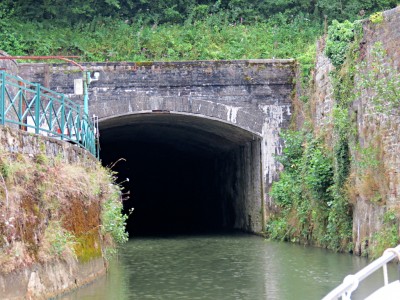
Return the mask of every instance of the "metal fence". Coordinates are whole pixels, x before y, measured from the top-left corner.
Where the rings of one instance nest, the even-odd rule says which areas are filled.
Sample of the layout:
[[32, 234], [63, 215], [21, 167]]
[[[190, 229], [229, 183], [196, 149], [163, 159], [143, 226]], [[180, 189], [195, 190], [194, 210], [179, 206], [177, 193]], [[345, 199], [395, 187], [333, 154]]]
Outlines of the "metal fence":
[[97, 133], [98, 129], [94, 125], [93, 121], [88, 115], [83, 113], [83, 108], [64, 95], [50, 90], [41, 86], [40, 84], [30, 82], [9, 74], [4, 71], [0, 71], [0, 124], [18, 128], [22, 130], [70, 142], [80, 146], [86, 149], [95, 156], [98, 157]]

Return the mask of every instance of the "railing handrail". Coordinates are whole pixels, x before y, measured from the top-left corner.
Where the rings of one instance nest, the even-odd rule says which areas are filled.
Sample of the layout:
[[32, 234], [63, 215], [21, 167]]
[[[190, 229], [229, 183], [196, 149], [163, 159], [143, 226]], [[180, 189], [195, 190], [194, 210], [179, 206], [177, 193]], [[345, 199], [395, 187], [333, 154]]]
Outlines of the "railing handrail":
[[36, 134], [42, 133], [63, 140], [72, 142], [84, 148], [98, 158], [98, 152], [96, 146], [97, 129], [89, 116], [85, 114], [82, 106], [76, 103], [64, 95], [44, 87], [37, 83], [30, 82], [9, 74], [4, 71], [0, 71], [0, 120], [2, 125], [7, 123], [17, 125], [26, 129], [30, 128], [34, 130]]
[[360, 282], [379, 269], [383, 267], [384, 275], [384, 284], [387, 285], [387, 271], [386, 264], [395, 258], [400, 257], [400, 244], [395, 248], [386, 250], [381, 257], [375, 260], [355, 274], [346, 276], [342, 283], [333, 290], [321, 300], [330, 300], [339, 299], [340, 296], [343, 299], [350, 299], [351, 294], [358, 286], [359, 282]]

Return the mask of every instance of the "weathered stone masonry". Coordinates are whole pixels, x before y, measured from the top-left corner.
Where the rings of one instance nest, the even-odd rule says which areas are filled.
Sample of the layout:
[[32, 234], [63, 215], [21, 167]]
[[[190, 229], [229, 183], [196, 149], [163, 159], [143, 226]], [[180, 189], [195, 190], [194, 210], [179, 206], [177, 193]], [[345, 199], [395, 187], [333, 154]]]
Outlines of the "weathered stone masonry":
[[[163, 110], [201, 115], [229, 122], [250, 131], [261, 135], [266, 117], [272, 118], [276, 114], [280, 113], [278, 107], [288, 107], [291, 103], [292, 81], [294, 73], [294, 60], [250, 60], [248, 61], [219, 61], [181, 62], [165, 63], [161, 62], [147, 63], [96, 63], [83, 65], [89, 70], [100, 72], [100, 81], [91, 83], [90, 111], [98, 115], [101, 120], [131, 113], [150, 112], [154, 110]], [[53, 65], [49, 67], [45, 64], [22, 64], [20, 68], [22, 77], [42, 84], [56, 91], [64, 93], [74, 99], [73, 80], [82, 77], [78, 67], [65, 65]], [[286, 118], [281, 118], [276, 121], [282, 121]]]
[[[370, 91], [366, 90], [354, 101], [351, 113], [356, 116], [356, 123], [358, 142], [361, 147], [372, 147], [376, 149], [380, 149], [383, 168], [379, 177], [380, 184], [388, 183], [383, 195], [385, 205], [375, 203], [362, 195], [357, 195], [353, 210], [353, 239], [356, 253], [361, 254], [368, 245], [368, 240], [383, 227], [383, 216], [388, 209], [399, 211], [400, 175], [399, 167], [400, 163], [400, 123], [398, 115], [374, 113], [373, 104], [368, 100], [373, 96]], [[373, 60], [372, 52], [377, 43], [381, 44], [386, 54], [384, 62], [400, 73], [400, 50], [399, 46], [400, 36], [400, 7], [383, 12], [383, 19], [382, 23], [374, 24], [368, 20], [363, 23], [363, 38], [360, 44], [360, 58], [368, 67], [363, 71], [368, 72]], [[314, 94], [312, 99], [313, 107], [313, 119], [315, 127], [318, 131], [324, 131], [327, 135], [327, 141], [331, 140], [332, 112], [334, 103], [332, 83], [328, 73], [334, 68], [327, 57], [323, 53], [324, 45], [321, 41], [318, 46], [316, 66], [314, 81]], [[354, 180], [354, 184], [360, 183], [362, 176], [358, 175]], [[355, 83], [361, 80], [356, 73]], [[360, 155], [353, 149], [351, 155]]]
[[[262, 231], [262, 209], [269, 201], [266, 191], [277, 176], [278, 166], [273, 156], [281, 153], [282, 143], [278, 135], [280, 130], [287, 127], [290, 120], [292, 85], [296, 63], [292, 60], [247, 60], [240, 61], [151, 62], [143, 63], [101, 63], [83, 64], [91, 72], [100, 72], [100, 79], [90, 85], [90, 112], [99, 116], [100, 122], [100, 132], [106, 137], [108, 130], [150, 118], [155, 122], [156, 114], [167, 113], [181, 121], [166, 120], [166, 116], [162, 117], [164, 124], [191, 127], [219, 136], [231, 142], [230, 149], [223, 149], [231, 153], [218, 160], [218, 164], [234, 165], [241, 170], [235, 173], [237, 185], [233, 192], [231, 183], [221, 184], [221, 195], [233, 194], [231, 198], [223, 201], [238, 201], [235, 206], [236, 218], [234, 227], [252, 231]], [[81, 72], [74, 66], [55, 64], [24, 64], [20, 67], [22, 77], [35, 82], [39, 82], [52, 89], [67, 94], [70, 98], [80, 100], [73, 93], [73, 80], [81, 77]], [[236, 157], [239, 162], [237, 166], [234, 159], [229, 160], [225, 157]], [[224, 173], [219, 177], [226, 178], [228, 173]], [[231, 128], [241, 129], [240, 134]], [[215, 121], [225, 125], [216, 125]]]

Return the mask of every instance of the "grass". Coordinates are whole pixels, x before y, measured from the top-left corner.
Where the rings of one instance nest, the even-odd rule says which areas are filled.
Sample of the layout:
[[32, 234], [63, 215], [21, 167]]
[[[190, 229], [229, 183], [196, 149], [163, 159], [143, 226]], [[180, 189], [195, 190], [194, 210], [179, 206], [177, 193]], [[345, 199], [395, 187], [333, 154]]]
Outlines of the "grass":
[[322, 31], [322, 26], [318, 23], [300, 17], [291, 20], [272, 18], [268, 21], [256, 22], [247, 25], [241, 24], [233, 24], [221, 18], [209, 18], [189, 24], [181, 25], [166, 24], [158, 25], [144, 25], [140, 23], [127, 24], [120, 20], [107, 19], [72, 27], [61, 26], [53, 23], [22, 22], [15, 20], [10, 21], [10, 30], [14, 30], [11, 35], [18, 40], [13, 47], [2, 46], [9, 54], [44, 55], [80, 55], [84, 61], [162, 61], [240, 59], [274, 58], [295, 58], [304, 56], [304, 50], [313, 44]]
[[[101, 230], [102, 226], [106, 227], [114, 220], [104, 219], [102, 215], [107, 214], [107, 206], [102, 203], [113, 203], [112, 216], [124, 219], [121, 212], [122, 206], [119, 191], [119, 187], [113, 184], [113, 175], [98, 162], [84, 160], [80, 163], [70, 163], [60, 157], [52, 158], [47, 156], [43, 153], [32, 157], [25, 155], [8, 152], [0, 146], [0, 171], [1, 175], [0, 186], [0, 237], [0, 272], [8, 273], [39, 262], [44, 263], [55, 259], [80, 261], [85, 262], [101, 256], [126, 240], [125, 223], [119, 223], [113, 228], [113, 232]], [[119, 234], [119, 239], [115, 241], [114, 232]]]

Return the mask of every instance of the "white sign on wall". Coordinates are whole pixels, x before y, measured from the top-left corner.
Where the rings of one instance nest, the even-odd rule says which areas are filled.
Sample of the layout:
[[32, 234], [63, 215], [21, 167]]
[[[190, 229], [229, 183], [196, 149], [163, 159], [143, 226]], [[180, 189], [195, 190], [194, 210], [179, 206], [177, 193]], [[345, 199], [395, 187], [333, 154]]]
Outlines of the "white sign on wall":
[[77, 95], [83, 95], [83, 79], [81, 78], [79, 79], [74, 79], [74, 93]]

